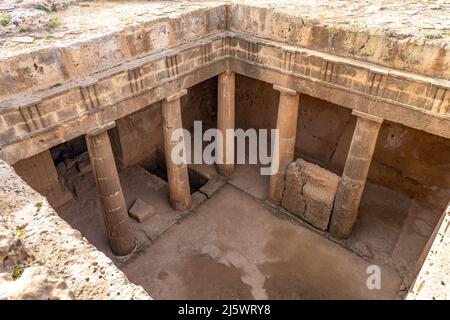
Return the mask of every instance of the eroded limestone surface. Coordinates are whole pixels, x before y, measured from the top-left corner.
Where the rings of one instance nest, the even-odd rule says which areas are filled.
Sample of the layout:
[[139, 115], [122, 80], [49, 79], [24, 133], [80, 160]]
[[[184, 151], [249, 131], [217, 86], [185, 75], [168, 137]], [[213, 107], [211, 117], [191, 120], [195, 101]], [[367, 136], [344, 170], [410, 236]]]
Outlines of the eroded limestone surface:
[[[313, 1], [171, 1], [83, 2], [67, 7], [65, 0], [29, 0], [16, 7], [36, 6], [36, 31], [3, 14], [0, 44], [0, 157], [25, 172], [31, 168], [18, 162], [45, 153], [51, 171], [48, 189], [59, 189], [57, 171], [53, 166], [48, 149], [84, 135], [103, 124], [118, 121], [118, 127], [113, 136], [127, 131], [147, 106], [176, 98], [176, 106], [180, 109], [180, 93], [195, 85], [229, 71], [270, 83], [286, 91], [322, 99], [334, 104], [443, 137], [450, 138], [450, 56], [448, 52], [450, 21], [434, 18], [450, 14], [450, 5], [445, 2], [425, 2], [407, 1], [407, 5], [393, 2]], [[149, 298], [141, 287], [134, 286], [107, 259], [57, 216], [43, 197], [35, 193], [12, 173], [12, 169], [2, 162], [0, 168], [2, 200], [0, 205], [9, 228], [26, 232], [23, 242], [44, 265], [69, 285], [76, 298]], [[321, 193], [314, 187], [305, 193], [318, 176], [309, 175], [298, 192], [304, 196], [305, 211], [297, 213], [319, 229], [326, 229], [334, 198], [334, 185], [320, 188], [327, 195], [318, 200], [314, 197]], [[19, 280], [4, 285], [19, 288], [22, 282], [34, 278], [44, 280], [34, 286], [62, 288], [58, 279], [51, 279], [46, 270], [29, 267]], [[440, 194], [429, 200], [439, 207], [447, 194], [447, 180], [438, 186], [432, 178], [428, 186]], [[186, 192], [183, 208], [190, 205], [188, 178], [184, 169], [184, 187], [169, 182], [172, 193]], [[439, 246], [435, 257], [432, 249], [430, 259], [446, 260], [446, 249]], [[235, 255], [226, 259], [235, 268], [242, 268], [242, 261]], [[382, 149], [400, 144], [391, 133]], [[364, 186], [372, 155], [370, 153], [362, 180], [361, 191]], [[114, 146], [125, 153], [126, 138], [115, 137], [124, 140]], [[200, 192], [203, 200], [211, 196], [206, 185]], [[295, 213], [302, 204], [294, 201], [289, 210]], [[390, 172], [387, 177], [378, 178], [388, 184], [394, 175]], [[181, 115], [177, 111], [175, 124], [181, 128]], [[430, 281], [421, 278], [417, 292]], [[328, 160], [332, 159], [338, 146], [336, 142]], [[445, 291], [431, 297], [446, 297]], [[216, 191], [213, 179], [208, 188]], [[251, 286], [262, 279], [248, 280]], [[48, 290], [50, 298], [59, 295]], [[0, 6], [2, 14], [10, 9]], [[170, 126], [163, 122], [163, 129]]]
[[4, 0], [0, 2], [0, 36], [4, 36], [14, 34], [18, 35], [10, 39], [14, 43], [33, 43], [34, 37], [21, 35], [24, 33], [35, 33], [35, 37], [39, 36], [42, 37], [46, 34], [50, 33], [60, 25], [60, 19], [51, 13], [65, 9], [70, 5], [76, 4], [78, 0]]
[[391, 299], [398, 298], [398, 290], [401, 280], [396, 271], [390, 267], [380, 264], [383, 276], [381, 290], [368, 290], [366, 286], [367, 275], [366, 270], [369, 265], [378, 262], [370, 262], [303, 226], [293, 224], [288, 220], [273, 215], [270, 208], [243, 191], [226, 183], [221, 189], [208, 200], [204, 202], [180, 223], [173, 226], [130, 263], [124, 266], [123, 270], [133, 282], [142, 284], [156, 299]]
[[66, 283], [53, 275], [47, 267], [41, 266], [33, 266], [25, 269], [20, 277], [15, 280], [8, 274], [0, 274], [0, 299], [21, 300], [72, 300], [74, 297], [72, 292], [68, 288]]
[[308, 21], [315, 21], [322, 24], [333, 25], [338, 28], [351, 29], [355, 31], [362, 31], [369, 28], [374, 33], [384, 34], [394, 38], [412, 42], [426, 39], [434, 43], [446, 44], [450, 39], [450, 20], [437, 18], [449, 13], [450, 3], [444, 0], [427, 0], [385, 1], [377, 0], [361, 1], [343, 0], [339, 1], [329, 0], [314, 1], [308, 0], [283, 0], [279, 1], [269, 0], [233, 0], [230, 2], [268, 8], [275, 12], [301, 15], [302, 19]]
[[[15, 173], [13, 169], [4, 162], [0, 160], [0, 211], [8, 229], [19, 231], [23, 236], [20, 240], [34, 258], [40, 262], [63, 281], [65, 281], [76, 299], [151, 299], [141, 287], [130, 283], [126, 277], [104, 254], [100, 252], [83, 237], [80, 232], [74, 229], [63, 220], [56, 213], [48, 204], [47, 200], [28, 186]], [[46, 276], [47, 272], [40, 272], [38, 268], [27, 272], [25, 280], [36, 281], [44, 286], [52, 284], [57, 288], [61, 288], [59, 282]], [[22, 285], [27, 286], [21, 282], [15, 286], [11, 286], [12, 294]], [[23, 292], [35, 298], [37, 293]]]
[[21, 51], [42, 47], [50, 44], [54, 45], [69, 41], [82, 40], [104, 35], [121, 29], [125, 27], [136, 27], [143, 23], [171, 16], [174, 17], [192, 9], [207, 8], [227, 1], [145, 1], [141, 0], [135, 1], [115, 1], [51, 0], [25, 0], [19, 4], [17, 0], [5, 0], [0, 3], [0, 16], [9, 18], [0, 28], [2, 55], [13, 55]]
[[450, 255], [450, 203], [442, 218], [440, 223], [436, 228], [433, 237], [430, 238], [431, 247], [429, 248], [429, 253], [425, 259], [424, 264], [417, 277], [407, 296], [407, 299], [418, 299], [416, 300], [431, 299], [448, 300], [450, 297], [450, 265], [448, 262], [448, 258]]
[[448, 46], [450, 39], [450, 21], [441, 17], [450, 15], [450, 3], [446, 1], [419, 1], [415, 0], [401, 1], [355, 1], [349, 0], [339, 1], [327, 0], [323, 1], [269, 0], [233, 0], [230, 9], [229, 29], [264, 38], [349, 57], [353, 57], [366, 61], [441, 78], [450, 79]]
[[24, 228], [19, 228], [14, 231], [7, 227], [3, 217], [0, 216], [0, 300], [9, 299], [39, 299], [43, 300], [52, 299], [73, 299], [73, 293], [67, 286], [66, 282], [60, 279], [51, 272], [49, 268], [43, 266], [23, 244], [21, 239], [28, 236]]

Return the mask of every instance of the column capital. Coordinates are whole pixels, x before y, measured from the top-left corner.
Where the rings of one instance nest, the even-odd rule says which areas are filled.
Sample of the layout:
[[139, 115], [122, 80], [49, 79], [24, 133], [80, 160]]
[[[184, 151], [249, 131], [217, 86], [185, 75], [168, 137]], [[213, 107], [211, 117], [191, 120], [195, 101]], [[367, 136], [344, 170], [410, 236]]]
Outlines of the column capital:
[[172, 95], [168, 96], [165, 100], [166, 102], [170, 102], [180, 98], [185, 95], [187, 94], [187, 90], [185, 89], [182, 90]]
[[369, 120], [379, 123], [382, 123], [384, 119], [367, 113], [361, 112], [356, 110], [352, 110], [352, 115]]
[[276, 85], [273, 85], [273, 89], [274, 89], [283, 93], [291, 95], [298, 95], [299, 93], [294, 90], [280, 86]]
[[235, 73], [235, 72], [229, 69], [228, 69], [226, 70], [221, 74], [223, 74], [230, 75]]
[[90, 130], [85, 134], [91, 136], [99, 134], [108, 130], [116, 126], [116, 125], [115, 121], [110, 122], [105, 124], [103, 124], [99, 127]]

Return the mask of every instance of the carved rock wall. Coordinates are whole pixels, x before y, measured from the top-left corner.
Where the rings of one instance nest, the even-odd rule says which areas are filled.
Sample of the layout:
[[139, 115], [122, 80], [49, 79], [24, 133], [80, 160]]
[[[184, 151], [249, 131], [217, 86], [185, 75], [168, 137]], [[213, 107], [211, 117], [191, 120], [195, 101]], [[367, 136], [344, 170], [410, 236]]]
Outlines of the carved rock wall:
[[[422, 199], [439, 208], [444, 209], [450, 196], [450, 140], [390, 122], [384, 122], [381, 128], [369, 174], [369, 180], [373, 182], [396, 190], [415, 198]], [[301, 95], [300, 100], [296, 147], [296, 157], [300, 157], [317, 164], [339, 175], [342, 173], [356, 120], [351, 114], [351, 110], [322, 100], [305, 95]], [[274, 128], [276, 124], [276, 117], [278, 105], [278, 94], [270, 84], [242, 76], [236, 76], [236, 115], [237, 127], [246, 128]]]
[[7, 227], [5, 222], [0, 215], [0, 300], [14, 299], [15, 300], [19, 299], [23, 300], [32, 299], [46, 300], [51, 299], [60, 299], [69, 300], [74, 298], [73, 294], [68, 288], [66, 282], [56, 277], [47, 267], [43, 266], [41, 262], [35, 259], [29, 250], [25, 247], [20, 239], [28, 236], [22, 227], [18, 229], [14, 232]]
[[[16, 174], [12, 168], [0, 159], [0, 212], [7, 228], [21, 235], [20, 241], [27, 251], [32, 253], [33, 261], [37, 261], [65, 283], [76, 299], [152, 299], [141, 287], [130, 283], [126, 276], [102, 253], [82, 237], [81, 233], [74, 229], [61, 218], [57, 214], [49, 205], [46, 199], [35, 191], [20, 178]], [[48, 276], [47, 272], [40, 269], [35, 269], [24, 275], [28, 283], [35, 281], [46, 288], [51, 285], [58, 290], [62, 288], [60, 282]], [[23, 282], [19, 282], [11, 287], [17, 293]], [[33, 292], [25, 292], [30, 297], [35, 297]], [[10, 280], [2, 278], [4, 282]], [[43, 289], [43, 294], [48, 291]], [[57, 291], [51, 291], [53, 295]]]
[[321, 230], [327, 230], [339, 181], [339, 177], [331, 172], [318, 166], [301, 159], [298, 159], [289, 165], [286, 171], [285, 184], [285, 188], [283, 196], [282, 205], [286, 209]]

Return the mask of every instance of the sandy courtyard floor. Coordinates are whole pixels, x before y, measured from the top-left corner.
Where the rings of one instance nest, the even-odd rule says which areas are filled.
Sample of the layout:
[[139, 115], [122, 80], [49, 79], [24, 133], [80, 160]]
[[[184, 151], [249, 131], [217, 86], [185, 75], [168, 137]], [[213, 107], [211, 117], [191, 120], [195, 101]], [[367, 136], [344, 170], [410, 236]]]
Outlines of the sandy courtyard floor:
[[[440, 215], [439, 211], [387, 189], [369, 184], [366, 188], [360, 208], [360, 217], [354, 233], [344, 246], [275, 210], [264, 202], [268, 181], [267, 177], [261, 176], [257, 167], [239, 166], [231, 179], [207, 197], [199, 191], [195, 193], [202, 201], [187, 215], [172, 210], [168, 201], [168, 188], [166, 182], [139, 167], [135, 166], [120, 170], [120, 178], [128, 207], [137, 197], [156, 207], [157, 214], [141, 224], [131, 219], [141, 250], [136, 256], [125, 262], [117, 260], [111, 255], [100, 211], [96, 205], [95, 186], [91, 172], [75, 184], [77, 198], [58, 209], [58, 213], [100, 250], [113, 259], [116, 265], [135, 283], [141, 285], [156, 299], [389, 299], [402, 297], [400, 291], [405, 291], [405, 277], [413, 276], [415, 265]], [[367, 268], [374, 263], [381, 268], [381, 290], [368, 290], [366, 283], [368, 277]], [[215, 174], [213, 168], [202, 168], [208, 172], [211, 176]]]
[[274, 216], [268, 207], [231, 185], [227, 185], [198, 207], [195, 212], [161, 236], [138, 257], [122, 269], [132, 282], [142, 285], [154, 298], [161, 299], [319, 299], [332, 298], [336, 299], [395, 298], [401, 280], [394, 271], [382, 266], [382, 290], [369, 290], [366, 286], [367, 275], [366, 270], [370, 263], [355, 254], [307, 229]]

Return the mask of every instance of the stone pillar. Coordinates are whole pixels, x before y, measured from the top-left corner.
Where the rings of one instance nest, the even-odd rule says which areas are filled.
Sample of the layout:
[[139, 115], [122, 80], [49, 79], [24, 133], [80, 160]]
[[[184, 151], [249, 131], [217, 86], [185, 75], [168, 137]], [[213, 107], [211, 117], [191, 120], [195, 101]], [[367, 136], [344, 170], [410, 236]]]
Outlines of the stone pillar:
[[354, 110], [352, 114], [358, 117], [351, 144], [343, 172], [337, 191], [330, 224], [330, 233], [337, 238], [346, 238], [350, 236], [353, 228], [358, 216], [358, 209], [364, 188], [379, 132], [383, 119], [378, 117], [374, 116]]
[[164, 138], [164, 146], [166, 163], [170, 197], [170, 201], [174, 209], [181, 211], [189, 209], [191, 205], [191, 200], [189, 180], [187, 166], [186, 164], [177, 164], [172, 161], [171, 156], [172, 150], [175, 145], [178, 144], [178, 141], [173, 142], [171, 138], [174, 130], [183, 128], [182, 123], [180, 103], [180, 97], [187, 93], [186, 89], [165, 99], [161, 104], [162, 122]]
[[[279, 144], [278, 148], [275, 146], [272, 157], [272, 167], [274, 172], [276, 173], [270, 176], [269, 185], [269, 191], [268, 200], [274, 204], [279, 204], [282, 199], [284, 187], [285, 172], [287, 167], [293, 160], [294, 156], [296, 136], [299, 105], [299, 93], [292, 90], [274, 85], [274, 89], [280, 91], [279, 105], [277, 119], [277, 127], [279, 134]], [[278, 159], [278, 166], [276, 166], [276, 162]]]
[[135, 247], [135, 239], [132, 232], [127, 210], [111, 146], [107, 130], [114, 127], [115, 123], [113, 123], [89, 133], [85, 136], [91, 163], [96, 183], [98, 197], [107, 231], [109, 240], [113, 254], [117, 256], [124, 256], [132, 253]]
[[222, 132], [223, 141], [217, 141], [217, 149], [218, 159], [217, 169], [218, 173], [223, 176], [231, 176], [235, 169], [234, 158], [235, 145], [234, 147], [234, 134], [232, 138], [227, 141], [226, 133], [226, 129], [235, 129], [235, 73], [233, 72], [227, 71], [219, 75], [218, 80], [218, 101], [217, 124], [217, 128]]

